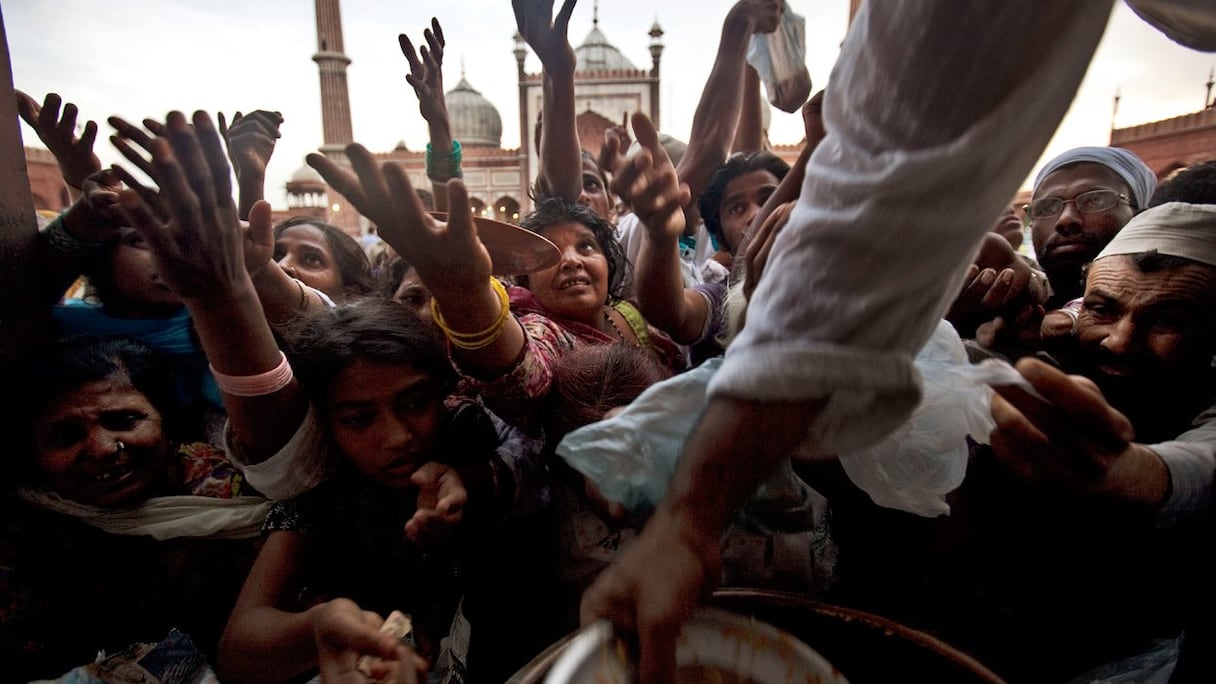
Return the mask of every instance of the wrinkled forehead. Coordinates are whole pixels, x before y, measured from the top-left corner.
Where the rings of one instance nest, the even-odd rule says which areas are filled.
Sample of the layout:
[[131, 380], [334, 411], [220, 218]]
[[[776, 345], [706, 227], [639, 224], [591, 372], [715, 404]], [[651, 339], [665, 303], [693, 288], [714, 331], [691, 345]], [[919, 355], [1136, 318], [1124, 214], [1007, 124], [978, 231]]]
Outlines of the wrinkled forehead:
[[1216, 306], [1216, 267], [1209, 265], [1166, 255], [1118, 255], [1106, 257], [1093, 262], [1089, 265], [1086, 276], [1086, 295], [1099, 294], [1145, 306], [1166, 302], [1189, 303], [1204, 307]]

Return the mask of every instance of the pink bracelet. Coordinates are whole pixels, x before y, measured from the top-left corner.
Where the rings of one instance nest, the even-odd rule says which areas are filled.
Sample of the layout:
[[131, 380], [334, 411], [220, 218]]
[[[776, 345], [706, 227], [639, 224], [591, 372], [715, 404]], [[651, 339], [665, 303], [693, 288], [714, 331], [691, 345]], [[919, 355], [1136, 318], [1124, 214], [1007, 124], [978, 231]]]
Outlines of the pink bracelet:
[[213, 365], [209, 367], [219, 388], [223, 393], [240, 397], [255, 397], [273, 394], [287, 386], [293, 378], [293, 372], [285, 355], [280, 351], [281, 362], [273, 369], [257, 375], [247, 376], [237, 376], [227, 375], [217, 372]]

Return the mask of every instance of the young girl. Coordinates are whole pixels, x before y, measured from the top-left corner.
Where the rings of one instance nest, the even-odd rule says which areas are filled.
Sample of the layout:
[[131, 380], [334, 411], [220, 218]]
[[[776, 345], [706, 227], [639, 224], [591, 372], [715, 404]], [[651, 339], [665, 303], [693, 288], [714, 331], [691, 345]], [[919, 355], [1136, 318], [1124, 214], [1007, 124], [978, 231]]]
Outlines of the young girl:
[[[192, 127], [181, 113], [170, 113], [160, 137], [142, 144], [152, 155], [151, 169], [171, 212], [170, 226], [163, 225], [135, 192], [124, 192], [121, 199], [129, 221], [148, 239], [164, 277], [189, 308], [229, 412], [228, 447], [253, 466], [247, 472], [251, 483], [285, 453], [304, 446], [313, 456], [310, 468], [297, 468], [268, 483], [265, 493], [276, 497], [316, 489], [282, 507], [270, 519], [270, 535], [239, 598], [220, 647], [219, 664], [226, 679], [264, 681], [289, 678], [319, 666], [323, 678], [353, 675], [362, 655], [376, 656], [372, 676], [409, 682], [421, 661], [392, 637], [376, 633], [381, 619], [363, 608], [412, 612], [418, 626], [417, 644], [433, 656], [451, 618], [451, 604], [437, 599], [454, 595], [458, 574], [444, 538], [455, 531], [466, 510], [484, 504], [493, 494], [496, 470], [490, 459], [496, 434], [479, 428], [476, 411], [445, 409], [444, 400], [454, 378], [438, 339], [410, 311], [390, 302], [363, 302], [320, 313], [293, 335], [292, 359], [300, 378], [275, 343], [248, 273], [222, 145], [208, 115], [196, 112]], [[270, 207], [262, 201], [250, 211], [250, 231], [268, 231]]]
[[[449, 633], [464, 586], [464, 568], [450, 536], [468, 504], [487, 501], [492, 495], [491, 461], [498, 436], [474, 405], [444, 404], [457, 379], [435, 330], [402, 305], [386, 300], [368, 299], [308, 317], [290, 337], [292, 368], [310, 398], [313, 411], [297, 435], [323, 434], [323, 440], [290, 445], [262, 466], [284, 457], [313, 462], [330, 473], [322, 485], [273, 507], [266, 521], [267, 539], [235, 607], [220, 649], [220, 671], [235, 680], [274, 681], [306, 670], [314, 663], [300, 656], [338, 601], [348, 599], [383, 616], [396, 609], [412, 615], [417, 649], [434, 662], [440, 653], [439, 640]], [[483, 489], [470, 494], [463, 483], [480, 479]], [[467, 663], [467, 651], [453, 655]]]

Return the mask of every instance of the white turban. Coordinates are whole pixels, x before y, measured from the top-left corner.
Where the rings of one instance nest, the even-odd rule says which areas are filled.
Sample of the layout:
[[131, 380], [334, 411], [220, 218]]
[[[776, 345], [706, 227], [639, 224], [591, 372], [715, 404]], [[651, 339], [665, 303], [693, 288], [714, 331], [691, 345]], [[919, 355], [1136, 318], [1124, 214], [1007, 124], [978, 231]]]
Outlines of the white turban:
[[1095, 163], [1106, 167], [1120, 176], [1130, 188], [1136, 209], [1145, 208], [1156, 187], [1157, 181], [1156, 176], [1137, 155], [1125, 149], [1114, 147], [1087, 146], [1074, 148], [1063, 153], [1048, 162], [1038, 173], [1034, 182], [1034, 192], [1037, 193], [1039, 187], [1049, 174], [1065, 166], [1078, 163]]
[[1131, 219], [1096, 257], [1095, 261], [1114, 255], [1126, 255], [1154, 251], [1161, 254], [1180, 257], [1216, 267], [1216, 205], [1170, 202], [1145, 210]]

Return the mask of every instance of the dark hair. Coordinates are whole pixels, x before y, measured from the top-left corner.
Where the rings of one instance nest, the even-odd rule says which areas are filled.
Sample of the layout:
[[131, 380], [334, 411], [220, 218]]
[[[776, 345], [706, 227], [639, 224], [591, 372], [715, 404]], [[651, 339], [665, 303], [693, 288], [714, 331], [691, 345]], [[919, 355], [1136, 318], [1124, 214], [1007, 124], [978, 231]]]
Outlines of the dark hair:
[[1170, 202], [1183, 202], [1197, 204], [1216, 204], [1216, 160], [1210, 160], [1180, 170], [1163, 182], [1159, 184], [1148, 203], [1149, 208]]
[[[145, 396], [161, 415], [164, 434], [175, 442], [196, 438], [200, 425], [188, 422], [191, 415], [177, 399], [174, 371], [143, 342], [127, 337], [76, 336], [62, 340], [31, 355], [16, 372], [15, 384], [7, 391], [9, 406], [8, 414], [10, 434], [27, 434], [27, 454], [33, 454], [32, 425], [61, 397], [89, 383], [119, 377], [127, 378], [133, 387]], [[25, 458], [23, 467], [32, 467], [31, 459]]]
[[337, 269], [341, 278], [343, 292], [348, 296], [368, 294], [375, 290], [371, 266], [366, 253], [358, 241], [339, 228], [328, 223], [306, 217], [293, 217], [274, 227], [274, 236], [276, 240], [289, 228], [304, 225], [314, 226], [321, 231], [333, 255]]
[[554, 366], [550, 393], [549, 440], [554, 441], [574, 429], [601, 420], [608, 410], [630, 404], [648, 387], [671, 376], [653, 355], [641, 348], [618, 342], [611, 344], [580, 345], [563, 355]]
[[[557, 197], [545, 197], [537, 202], [533, 211], [522, 218], [520, 226], [540, 235], [548, 228], [562, 223], [575, 222], [587, 227], [593, 234], [607, 261], [608, 269], [608, 291], [610, 300], [617, 300], [621, 298], [630, 276], [630, 265], [623, 249], [615, 235], [615, 227], [605, 219], [600, 217], [587, 207], [576, 204], [570, 204]], [[526, 286], [527, 277], [523, 276], [520, 281]]]
[[[705, 189], [698, 200], [698, 206], [701, 216], [705, 223], [707, 231], [723, 248], [727, 247], [721, 221], [721, 210], [728, 184], [736, 178], [757, 171], [767, 171], [773, 174], [780, 182], [790, 170], [788, 164], [771, 152], [760, 150], [758, 151], [736, 153], [727, 159], [725, 163], [713, 172]], [[737, 244], [731, 248], [739, 248]]]
[[383, 268], [379, 280], [378, 293], [391, 299], [395, 294], [405, 276], [414, 266], [398, 254]]
[[422, 321], [410, 310], [393, 301], [376, 297], [369, 297], [342, 304], [334, 308], [307, 313], [292, 323], [286, 336], [288, 344], [287, 355], [295, 374], [315, 406], [322, 407], [336, 377], [356, 361], [360, 359], [389, 364], [406, 364], [433, 379], [437, 389], [445, 395], [455, 387], [457, 375], [450, 362], [442, 339], [436, 329]]

